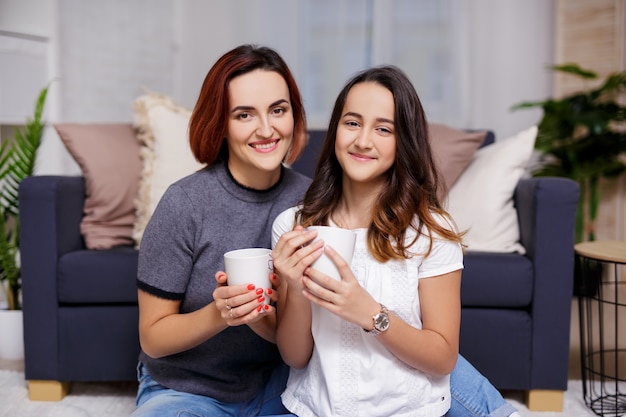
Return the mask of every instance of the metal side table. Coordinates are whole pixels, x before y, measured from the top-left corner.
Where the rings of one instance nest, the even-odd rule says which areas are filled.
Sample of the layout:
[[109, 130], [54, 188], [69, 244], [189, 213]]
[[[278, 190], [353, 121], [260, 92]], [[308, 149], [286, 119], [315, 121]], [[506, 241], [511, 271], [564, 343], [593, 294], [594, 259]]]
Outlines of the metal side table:
[[580, 275], [578, 296], [580, 327], [581, 368], [584, 402], [596, 415], [617, 417], [626, 416], [626, 241], [593, 241], [580, 243], [575, 245], [577, 268]]

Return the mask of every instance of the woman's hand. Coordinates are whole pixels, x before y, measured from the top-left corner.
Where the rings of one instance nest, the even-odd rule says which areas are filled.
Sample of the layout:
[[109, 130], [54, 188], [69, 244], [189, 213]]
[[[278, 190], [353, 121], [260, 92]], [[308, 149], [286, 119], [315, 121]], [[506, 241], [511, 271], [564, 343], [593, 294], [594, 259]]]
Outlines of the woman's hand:
[[301, 226], [296, 226], [293, 231], [287, 232], [282, 235], [276, 244], [272, 252], [272, 257], [274, 269], [280, 278], [288, 284], [288, 290], [300, 292], [304, 289], [302, 282], [305, 269], [321, 256], [324, 242], [322, 241], [310, 242], [317, 236], [317, 232], [313, 231], [307, 231]]
[[347, 321], [354, 323], [367, 330], [371, 329], [373, 324], [371, 317], [380, 310], [380, 305], [359, 283], [345, 260], [334, 250], [327, 245], [324, 250], [337, 267], [341, 276], [341, 282], [328, 276], [313, 268], [307, 268], [304, 272], [303, 284], [305, 288], [304, 296], [312, 302], [326, 309]]
[[216, 307], [219, 311], [222, 318], [229, 326], [238, 326], [244, 324], [252, 324], [264, 318], [268, 313], [272, 313], [276, 310], [273, 306], [265, 303], [266, 299], [273, 301], [277, 301], [277, 293], [271, 288], [266, 289], [260, 288], [255, 288], [253, 284], [245, 285], [227, 286], [227, 274], [222, 271], [218, 271], [215, 275], [217, 286], [213, 293], [214, 302]]

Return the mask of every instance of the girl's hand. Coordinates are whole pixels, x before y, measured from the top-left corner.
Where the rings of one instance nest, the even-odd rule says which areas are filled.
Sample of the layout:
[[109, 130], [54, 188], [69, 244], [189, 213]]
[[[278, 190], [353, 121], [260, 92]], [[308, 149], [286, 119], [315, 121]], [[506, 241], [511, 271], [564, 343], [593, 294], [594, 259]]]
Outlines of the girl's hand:
[[230, 326], [238, 326], [244, 324], [253, 324], [264, 318], [268, 313], [272, 313], [276, 310], [273, 306], [265, 304], [267, 297], [276, 302], [277, 298], [276, 291], [269, 289], [255, 288], [253, 284], [245, 285], [227, 286], [227, 274], [222, 271], [218, 271], [215, 275], [217, 286], [213, 293], [215, 305], [224, 321]]
[[288, 290], [300, 293], [303, 289], [302, 279], [304, 274], [304, 270], [312, 264], [322, 253], [324, 241], [310, 242], [317, 236], [317, 232], [313, 231], [305, 231], [302, 226], [296, 226], [294, 230], [283, 234], [276, 244], [272, 252], [272, 257], [274, 269], [281, 281], [283, 280], [288, 283]]
[[307, 268], [304, 273], [303, 283], [305, 288], [304, 296], [312, 302], [326, 309], [347, 321], [354, 323], [367, 330], [371, 329], [373, 325], [371, 317], [380, 311], [380, 305], [358, 282], [346, 261], [334, 250], [327, 245], [324, 250], [337, 267], [341, 275], [341, 282], [328, 276], [313, 268]]

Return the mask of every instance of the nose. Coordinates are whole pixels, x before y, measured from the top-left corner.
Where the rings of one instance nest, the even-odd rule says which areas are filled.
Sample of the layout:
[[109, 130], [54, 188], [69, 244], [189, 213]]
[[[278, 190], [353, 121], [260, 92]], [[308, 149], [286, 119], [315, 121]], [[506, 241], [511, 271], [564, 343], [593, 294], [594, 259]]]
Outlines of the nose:
[[354, 141], [355, 146], [356, 146], [361, 149], [367, 149], [371, 148], [372, 144], [372, 142], [369, 131], [365, 129], [360, 129], [362, 130], [359, 130], [356, 137]]
[[262, 116], [257, 120], [259, 120], [257, 128], [257, 135], [261, 137], [268, 138], [272, 136], [273, 132], [273, 128], [271, 124], [270, 119], [266, 116]]

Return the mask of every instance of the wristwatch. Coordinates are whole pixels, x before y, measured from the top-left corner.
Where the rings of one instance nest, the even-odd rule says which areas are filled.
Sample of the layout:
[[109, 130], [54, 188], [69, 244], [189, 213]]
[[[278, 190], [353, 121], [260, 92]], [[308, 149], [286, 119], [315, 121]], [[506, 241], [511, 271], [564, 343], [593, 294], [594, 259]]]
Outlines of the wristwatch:
[[389, 328], [390, 324], [388, 310], [384, 305], [380, 304], [381, 311], [372, 317], [373, 323], [373, 330], [364, 330], [368, 333], [372, 334], [374, 337], [385, 331]]

